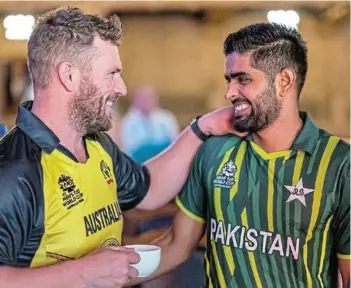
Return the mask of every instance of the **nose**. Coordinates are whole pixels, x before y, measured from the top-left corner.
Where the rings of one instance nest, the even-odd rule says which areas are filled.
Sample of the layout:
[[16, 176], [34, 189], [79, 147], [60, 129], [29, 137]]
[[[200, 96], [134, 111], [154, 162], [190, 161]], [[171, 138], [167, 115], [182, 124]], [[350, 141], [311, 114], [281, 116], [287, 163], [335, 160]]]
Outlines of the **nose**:
[[238, 84], [233, 83], [229, 83], [226, 90], [225, 95], [225, 99], [231, 101], [232, 101], [239, 96], [239, 91], [237, 85]]
[[127, 88], [124, 80], [120, 74], [116, 74], [116, 78], [114, 82], [114, 92], [122, 96], [128, 95], [127, 94]]

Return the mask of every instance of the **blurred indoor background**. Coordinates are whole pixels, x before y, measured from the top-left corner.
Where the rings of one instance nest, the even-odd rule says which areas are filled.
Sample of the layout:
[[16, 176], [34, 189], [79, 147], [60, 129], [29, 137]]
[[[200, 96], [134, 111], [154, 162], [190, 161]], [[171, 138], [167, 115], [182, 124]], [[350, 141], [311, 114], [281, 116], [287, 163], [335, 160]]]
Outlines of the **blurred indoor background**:
[[[180, 130], [188, 124], [192, 117], [206, 112], [227, 104], [223, 97], [225, 88], [224, 73], [224, 59], [222, 51], [223, 42], [228, 34], [249, 24], [270, 21], [281, 22], [296, 27], [303, 35], [308, 45], [309, 68], [306, 83], [300, 101], [301, 110], [308, 111], [317, 125], [347, 140], [350, 136], [350, 2], [331, 1], [271, 2], [258, 2], [242, 1], [228, 2], [212, 1], [183, 2], [175, 1], [161, 2], [153, 1], [127, 2], [119, 1], [103, 2], [25, 1], [0, 1], [0, 123], [4, 123], [10, 129], [14, 124], [18, 103], [33, 97], [26, 66], [26, 40], [37, 15], [52, 7], [63, 5], [78, 6], [87, 12], [100, 14], [105, 16], [115, 13], [120, 16], [125, 28], [125, 39], [120, 51], [123, 67], [123, 76], [130, 92], [142, 85], [148, 85], [153, 87], [159, 98], [160, 107], [170, 111], [177, 120]], [[202, 260], [200, 249], [190, 261], [175, 272], [165, 277], [163, 281], [144, 287], [200, 287], [202, 267], [198, 265]], [[173, 206], [169, 210], [154, 214], [136, 212], [129, 215], [130, 222], [135, 224], [139, 220], [174, 214]], [[131, 97], [123, 97], [118, 104], [119, 120], [126, 113], [131, 103]], [[160, 234], [156, 233], [143, 239], [139, 238], [129, 241], [134, 242], [148, 241]], [[137, 229], [131, 224], [125, 227], [133, 235]]]
[[[84, 11], [106, 15], [116, 12], [121, 18], [125, 27], [125, 40], [120, 50], [124, 68], [123, 74], [130, 92], [141, 84], [150, 84], [154, 86], [160, 98], [160, 106], [172, 111], [178, 120], [181, 128], [188, 123], [192, 116], [200, 114], [225, 104], [224, 95], [225, 82], [223, 77], [224, 67], [224, 58], [222, 52], [222, 45], [227, 34], [251, 23], [268, 21], [268, 12], [276, 10], [294, 10], [297, 14], [299, 19], [297, 26], [308, 43], [309, 53], [309, 68], [306, 84], [301, 97], [301, 109], [309, 112], [316, 123], [322, 127], [339, 136], [350, 138], [350, 2], [307, 1], [295, 2], [199, 2], [181, 2], [177, 1], [161, 2], [152, 1], [132, 2], [115, 1], [107, 2], [42, 1], [38, 2], [32, 1], [0, 1], [0, 112], [6, 125], [11, 127], [14, 123], [17, 104], [24, 98], [30, 97], [31, 90], [27, 89], [29, 81], [26, 69], [26, 41], [12, 38], [25, 38], [30, 32], [31, 19], [27, 17], [18, 17], [5, 22], [6, 16], [19, 14], [36, 16], [49, 8], [63, 5], [80, 6]], [[130, 98], [126, 97], [120, 101], [120, 113], [124, 113], [130, 103]], [[284, 13], [272, 18], [277, 21], [281, 19], [296, 22], [296, 17], [287, 17]]]

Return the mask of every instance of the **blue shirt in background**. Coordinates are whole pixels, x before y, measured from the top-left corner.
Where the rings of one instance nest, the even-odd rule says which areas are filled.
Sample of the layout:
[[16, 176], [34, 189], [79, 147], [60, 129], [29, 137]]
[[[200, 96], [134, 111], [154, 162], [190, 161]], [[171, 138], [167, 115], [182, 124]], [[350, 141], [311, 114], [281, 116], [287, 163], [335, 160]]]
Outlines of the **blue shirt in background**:
[[6, 134], [7, 130], [8, 131], [6, 127], [2, 124], [0, 124], [0, 137], [1, 137]]

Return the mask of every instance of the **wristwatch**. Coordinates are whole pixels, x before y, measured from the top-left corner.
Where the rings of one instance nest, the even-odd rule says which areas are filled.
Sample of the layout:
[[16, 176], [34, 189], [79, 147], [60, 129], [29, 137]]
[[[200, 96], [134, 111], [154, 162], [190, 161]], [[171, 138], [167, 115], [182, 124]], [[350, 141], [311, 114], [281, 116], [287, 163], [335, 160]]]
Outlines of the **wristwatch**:
[[205, 141], [209, 138], [210, 138], [211, 135], [207, 135], [201, 131], [201, 130], [198, 124], [198, 120], [203, 116], [198, 116], [192, 120], [190, 124], [190, 126], [192, 130], [195, 134], [200, 140]]

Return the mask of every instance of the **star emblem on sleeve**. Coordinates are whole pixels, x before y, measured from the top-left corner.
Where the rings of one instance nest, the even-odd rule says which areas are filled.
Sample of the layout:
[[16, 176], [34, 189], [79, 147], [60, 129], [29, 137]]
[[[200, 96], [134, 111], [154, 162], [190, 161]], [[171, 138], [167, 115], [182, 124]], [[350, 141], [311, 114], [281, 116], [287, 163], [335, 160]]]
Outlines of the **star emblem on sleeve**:
[[314, 189], [310, 189], [303, 187], [303, 182], [302, 177], [295, 186], [293, 186], [283, 185], [289, 190], [290, 194], [290, 195], [286, 202], [287, 203], [289, 202], [297, 199], [298, 200], [305, 206], [306, 206], [305, 197], [308, 194], [314, 191]]

